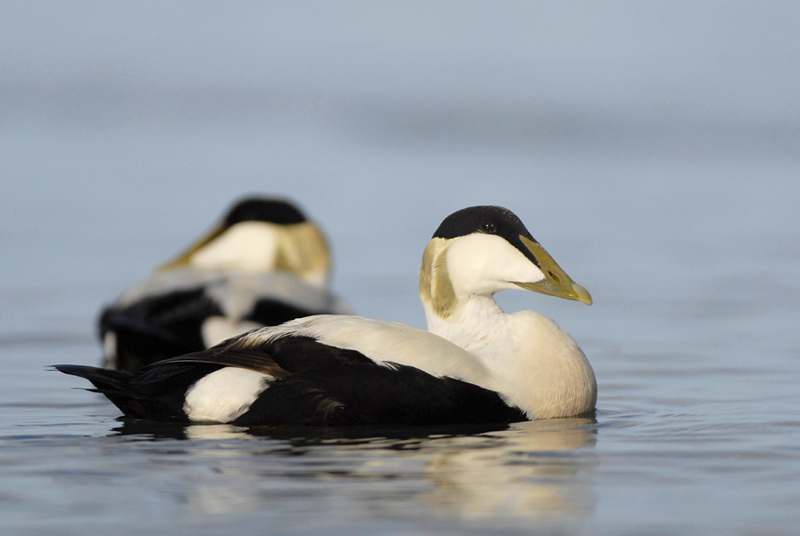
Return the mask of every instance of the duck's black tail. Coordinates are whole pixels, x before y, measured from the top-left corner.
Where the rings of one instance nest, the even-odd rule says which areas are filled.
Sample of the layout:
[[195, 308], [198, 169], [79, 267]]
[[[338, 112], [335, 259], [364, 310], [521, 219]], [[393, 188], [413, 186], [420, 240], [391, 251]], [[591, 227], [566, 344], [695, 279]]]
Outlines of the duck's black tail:
[[114, 392], [125, 391], [132, 374], [125, 371], [119, 371], [90, 366], [78, 365], [54, 365], [53, 368], [63, 373], [80, 377], [88, 380], [96, 387], [90, 391], [100, 392], [107, 395], [109, 391]]
[[95, 387], [87, 390], [103, 394], [127, 416], [139, 417], [137, 409], [142, 405], [136, 400], [140, 398], [130, 387], [130, 381], [133, 376], [130, 372], [113, 370], [90, 366], [78, 365], [54, 365], [52, 368], [63, 373], [80, 377], [90, 381]]
[[94, 387], [86, 390], [103, 394], [129, 418], [182, 422], [188, 422], [183, 407], [183, 396], [173, 396], [173, 391], [182, 395], [186, 388], [208, 372], [208, 366], [200, 368], [196, 373], [187, 375], [185, 382], [161, 381], [165, 378], [169, 379], [178, 372], [186, 368], [185, 364], [175, 367], [163, 367], [145, 372], [141, 371], [135, 373], [82, 365], [53, 365], [53, 369], [63, 373], [80, 377], [90, 381]]

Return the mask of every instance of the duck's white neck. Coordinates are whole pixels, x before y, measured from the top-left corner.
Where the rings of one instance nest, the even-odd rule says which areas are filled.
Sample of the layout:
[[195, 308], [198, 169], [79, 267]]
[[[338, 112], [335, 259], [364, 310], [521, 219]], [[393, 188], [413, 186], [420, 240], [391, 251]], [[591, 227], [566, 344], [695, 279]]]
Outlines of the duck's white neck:
[[428, 331], [444, 338], [473, 353], [480, 353], [485, 344], [495, 338], [497, 334], [505, 330], [508, 316], [502, 310], [492, 297], [474, 296], [468, 299], [457, 301], [454, 308], [443, 318], [431, 302], [423, 301], [427, 323]]
[[552, 320], [531, 310], [506, 315], [491, 295], [461, 295], [447, 278], [446, 266], [443, 261], [429, 258], [431, 270], [426, 273], [424, 261], [420, 285], [420, 292], [427, 320], [428, 330], [467, 350], [481, 360], [494, 376], [483, 382], [472, 381], [502, 394], [508, 402], [522, 409], [531, 419], [575, 416], [592, 411], [596, 402], [596, 382], [591, 366], [576, 342]]

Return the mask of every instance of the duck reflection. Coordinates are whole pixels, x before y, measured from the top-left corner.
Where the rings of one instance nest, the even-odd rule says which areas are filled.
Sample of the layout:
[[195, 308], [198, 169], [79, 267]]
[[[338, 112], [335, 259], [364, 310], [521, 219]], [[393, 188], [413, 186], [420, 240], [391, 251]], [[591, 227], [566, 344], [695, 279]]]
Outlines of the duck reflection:
[[432, 491], [426, 494], [425, 501], [437, 510], [467, 518], [479, 518], [501, 514], [534, 517], [572, 514], [586, 514], [593, 510], [595, 501], [585, 475], [579, 474], [592, 471], [594, 464], [584, 456], [577, 456], [574, 451], [595, 445], [596, 431], [593, 419], [572, 418], [518, 423], [511, 426], [509, 430], [493, 435], [489, 438], [475, 437], [454, 438], [443, 442], [426, 463], [425, 474], [435, 485]]
[[441, 516], [475, 519], [503, 516], [538, 518], [557, 516], [582, 516], [593, 511], [595, 501], [590, 484], [595, 464], [590, 448], [595, 445], [597, 430], [595, 418], [570, 418], [527, 422], [495, 426], [421, 429], [404, 427], [382, 428], [239, 427], [228, 425], [201, 425], [183, 426], [124, 421], [116, 434], [151, 440], [156, 444], [172, 439], [193, 440], [170, 445], [169, 453], [182, 453], [205, 470], [188, 475], [193, 482], [179, 499], [206, 514], [247, 512], [266, 508], [297, 509], [297, 497], [309, 495], [311, 501], [333, 502], [359, 512]]

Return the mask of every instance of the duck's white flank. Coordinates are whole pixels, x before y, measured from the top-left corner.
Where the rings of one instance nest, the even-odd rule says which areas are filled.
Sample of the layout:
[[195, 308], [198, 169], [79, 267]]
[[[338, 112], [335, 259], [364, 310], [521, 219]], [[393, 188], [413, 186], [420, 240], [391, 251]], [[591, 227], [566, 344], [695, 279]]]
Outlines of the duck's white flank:
[[329, 309], [335, 314], [348, 314], [352, 312], [348, 304], [329, 293], [299, 279], [293, 274], [286, 272], [255, 273], [238, 270], [228, 271], [213, 269], [195, 269], [187, 267], [179, 267], [157, 273], [138, 284], [133, 286], [120, 296], [115, 305], [125, 307], [147, 297], [159, 296], [171, 292], [205, 288], [205, 294], [217, 302], [227, 316], [239, 318], [249, 311], [257, 299], [266, 297], [285, 301], [308, 310]]
[[185, 394], [184, 411], [192, 422], [205, 422], [228, 423], [245, 413], [257, 398], [275, 379], [271, 376], [251, 370], [235, 367], [225, 367], [203, 377], [190, 387]]
[[358, 351], [378, 363], [389, 364], [393, 363], [412, 366], [436, 376], [448, 376], [494, 390], [498, 387], [490, 370], [475, 356], [437, 335], [399, 323], [350, 315], [315, 315], [291, 321], [279, 326], [264, 328], [246, 334], [233, 344], [245, 346], [254, 346], [284, 336], [307, 336], [330, 346]]

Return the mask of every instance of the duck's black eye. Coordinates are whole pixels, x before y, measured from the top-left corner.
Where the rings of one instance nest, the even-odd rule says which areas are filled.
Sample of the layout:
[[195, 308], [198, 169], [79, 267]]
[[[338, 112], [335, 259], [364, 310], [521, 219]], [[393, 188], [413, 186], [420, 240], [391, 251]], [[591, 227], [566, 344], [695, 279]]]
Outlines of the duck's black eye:
[[497, 232], [497, 227], [495, 223], [491, 222], [484, 222], [481, 226], [482, 231], [486, 233], [493, 234]]

